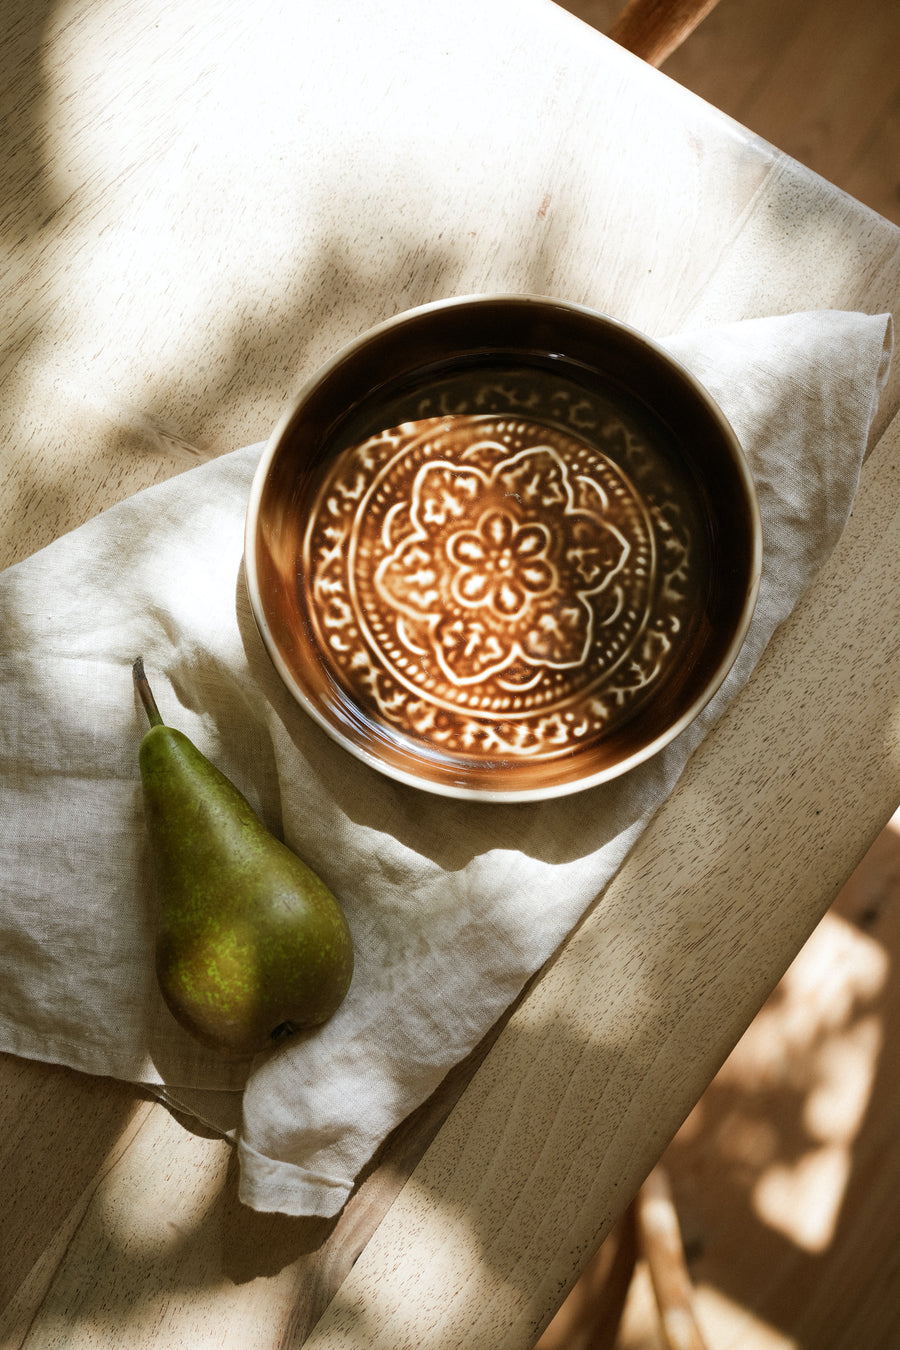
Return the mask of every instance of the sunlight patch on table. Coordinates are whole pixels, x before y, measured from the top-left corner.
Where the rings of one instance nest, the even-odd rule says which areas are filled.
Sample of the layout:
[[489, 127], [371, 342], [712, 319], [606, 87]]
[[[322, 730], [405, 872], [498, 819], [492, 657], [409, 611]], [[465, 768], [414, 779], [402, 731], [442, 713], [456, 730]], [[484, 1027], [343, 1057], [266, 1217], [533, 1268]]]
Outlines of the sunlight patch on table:
[[[489, 1307], [496, 1322], [499, 1307], [521, 1301], [515, 1290], [490, 1270], [480, 1255], [480, 1244], [471, 1222], [413, 1175], [403, 1193], [403, 1233], [399, 1238], [388, 1225], [377, 1230], [367, 1245], [364, 1258], [345, 1281], [308, 1343], [311, 1350], [327, 1350], [347, 1345], [346, 1333], [367, 1328], [367, 1350], [396, 1350], [400, 1346], [415, 1346], [422, 1350], [441, 1345], [443, 1337], [452, 1342], [452, 1330], [457, 1324], [470, 1325], [473, 1309]], [[416, 1262], [403, 1261], [404, 1252], [415, 1248]]]

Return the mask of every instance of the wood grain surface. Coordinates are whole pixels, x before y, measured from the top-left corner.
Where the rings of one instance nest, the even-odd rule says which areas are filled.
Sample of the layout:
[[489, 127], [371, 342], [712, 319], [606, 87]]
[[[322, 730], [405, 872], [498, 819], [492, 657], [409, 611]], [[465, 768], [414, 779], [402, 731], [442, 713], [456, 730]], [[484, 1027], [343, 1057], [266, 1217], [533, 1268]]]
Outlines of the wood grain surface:
[[[0, 313], [0, 566], [15, 562], [115, 502], [204, 458], [264, 438], [299, 381], [359, 329], [420, 301], [483, 290], [536, 291], [590, 304], [656, 335], [710, 322], [817, 307], [897, 311], [900, 231], [545, 0], [461, 0], [452, 30], [410, 0], [355, 6], [200, 0], [188, 7], [116, 0], [100, 5], [9, 0], [0, 82]], [[256, 1215], [238, 1205], [231, 1148], [147, 1099], [139, 1088], [2, 1057], [2, 1346], [274, 1347], [315, 1346], [528, 1346], [900, 798], [895, 687], [898, 576], [896, 413], [900, 374], [895, 368], [880, 414], [861, 501], [840, 551], [601, 902], [494, 1042], [397, 1133], [336, 1223]]]

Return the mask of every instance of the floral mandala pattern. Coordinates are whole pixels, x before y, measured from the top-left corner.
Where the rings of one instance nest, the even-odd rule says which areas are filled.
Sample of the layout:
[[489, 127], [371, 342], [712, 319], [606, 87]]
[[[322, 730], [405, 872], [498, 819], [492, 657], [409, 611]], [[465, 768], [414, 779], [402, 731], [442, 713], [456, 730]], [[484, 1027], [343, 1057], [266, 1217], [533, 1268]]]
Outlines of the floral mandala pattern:
[[383, 603], [410, 622], [416, 633], [415, 646], [423, 642], [449, 683], [461, 687], [506, 674], [505, 687], [532, 683], [544, 668], [572, 669], [586, 661], [593, 641], [595, 612], [588, 600], [608, 587], [629, 558], [630, 547], [623, 533], [603, 518], [604, 499], [594, 491], [591, 510], [577, 507], [566, 464], [555, 449], [540, 445], [501, 460], [489, 472], [474, 461], [503, 449], [490, 441], [472, 446], [465, 467], [441, 460], [424, 463], [413, 480], [408, 510], [396, 513], [391, 526], [401, 539], [376, 569], [375, 587]]
[[364, 715], [438, 753], [482, 758], [545, 757], [570, 753], [622, 716], [665, 667], [686, 615], [687, 590], [681, 583], [690, 559], [675, 516], [651, 510], [621, 465], [575, 433], [516, 417], [450, 413], [406, 423], [346, 450], [329, 463], [309, 512], [299, 576], [306, 623], [336, 688]]

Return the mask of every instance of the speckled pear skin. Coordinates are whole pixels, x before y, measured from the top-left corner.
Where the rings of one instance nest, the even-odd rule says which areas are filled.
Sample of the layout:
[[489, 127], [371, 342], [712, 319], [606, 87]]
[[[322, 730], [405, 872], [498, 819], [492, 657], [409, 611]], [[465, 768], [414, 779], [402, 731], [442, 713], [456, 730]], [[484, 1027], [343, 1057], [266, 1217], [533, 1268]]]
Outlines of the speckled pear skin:
[[336, 1011], [350, 987], [353, 969], [353, 949], [347, 921], [336, 899], [315, 872], [267, 830], [238, 789], [178, 730], [158, 724], [147, 731], [140, 746], [140, 765], [158, 897], [157, 976], [166, 1003], [179, 1023], [202, 1044], [231, 1056], [247, 1056], [274, 1046], [284, 1034], [321, 1025]]

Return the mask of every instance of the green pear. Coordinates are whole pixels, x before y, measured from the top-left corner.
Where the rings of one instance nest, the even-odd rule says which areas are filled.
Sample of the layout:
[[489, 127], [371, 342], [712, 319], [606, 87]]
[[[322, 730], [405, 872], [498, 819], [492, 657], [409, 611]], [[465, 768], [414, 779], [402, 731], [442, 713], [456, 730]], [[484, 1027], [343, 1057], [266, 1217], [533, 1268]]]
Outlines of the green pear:
[[353, 970], [353, 949], [347, 921], [336, 899], [317, 874], [266, 829], [238, 789], [181, 732], [163, 724], [139, 657], [132, 674], [150, 723], [139, 752], [145, 811], [155, 872], [158, 906], [156, 970], [161, 992], [174, 1016], [200, 1043], [230, 1055], [250, 1055], [274, 1045], [289, 1033], [321, 1025], [337, 1010], [349, 988]]

